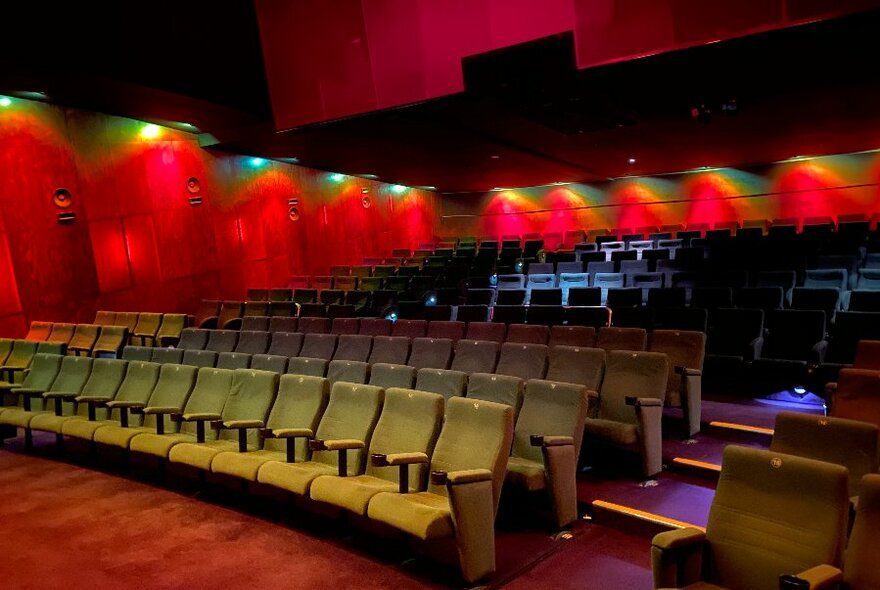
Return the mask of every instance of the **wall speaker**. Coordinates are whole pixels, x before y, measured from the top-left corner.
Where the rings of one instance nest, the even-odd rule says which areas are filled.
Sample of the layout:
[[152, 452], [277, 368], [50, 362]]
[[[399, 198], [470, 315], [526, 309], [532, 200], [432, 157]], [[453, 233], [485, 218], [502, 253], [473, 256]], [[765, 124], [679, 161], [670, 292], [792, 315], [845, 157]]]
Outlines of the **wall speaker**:
[[298, 221], [300, 218], [300, 213], [297, 206], [292, 206], [290, 207], [289, 208], [288, 215], [290, 220], [293, 221]]
[[72, 196], [70, 192], [65, 188], [59, 188], [54, 191], [53, 196], [53, 202], [56, 207], [63, 208], [69, 208], [72, 204]]
[[200, 182], [197, 177], [190, 177], [186, 183], [186, 190], [191, 194], [197, 194], [201, 191]]
[[361, 200], [362, 205], [365, 209], [371, 207], [372, 201], [369, 195], [364, 195]]

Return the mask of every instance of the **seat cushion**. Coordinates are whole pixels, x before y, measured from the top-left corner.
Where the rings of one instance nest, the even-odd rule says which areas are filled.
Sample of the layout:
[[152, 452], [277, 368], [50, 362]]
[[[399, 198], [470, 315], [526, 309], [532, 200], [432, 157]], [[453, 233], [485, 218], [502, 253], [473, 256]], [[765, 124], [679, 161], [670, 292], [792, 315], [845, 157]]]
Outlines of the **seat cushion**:
[[332, 475], [337, 473], [337, 468], [328, 464], [309, 461], [308, 462], [294, 463], [276, 462], [266, 462], [260, 467], [257, 477], [258, 482], [274, 486], [299, 495], [306, 495], [313, 480], [321, 475]]
[[593, 418], [588, 418], [585, 423], [585, 434], [606, 440], [619, 445], [625, 445], [637, 443], [638, 438], [637, 427], [633, 424], [626, 423], [609, 420]]
[[94, 434], [93, 440], [98, 443], [128, 449], [131, 441], [136, 435], [153, 432], [155, 430], [145, 427], [122, 427], [118, 425], [105, 425], [98, 428]]
[[220, 453], [226, 451], [237, 451], [238, 447], [238, 443], [233, 441], [225, 440], [216, 440], [203, 443], [197, 443], [191, 442], [178, 444], [171, 448], [168, 457], [169, 461], [176, 463], [183, 463], [210, 472], [213, 459]]
[[543, 463], [522, 458], [512, 456], [508, 459], [507, 472], [505, 478], [506, 482], [510, 481], [523, 488], [529, 491], [540, 490], [546, 488], [545, 477], [545, 472]]
[[312, 484], [310, 490], [310, 497], [314, 500], [331, 504], [365, 516], [370, 499], [380, 492], [390, 492], [394, 493], [398, 491], [398, 484], [388, 480], [367, 475], [361, 475], [342, 478], [330, 475], [318, 477]]
[[189, 434], [177, 433], [159, 435], [154, 433], [147, 432], [139, 434], [132, 438], [129, 444], [129, 450], [154, 455], [161, 458], [167, 458], [171, 450], [175, 445], [187, 442], [195, 442], [195, 437]]
[[84, 420], [79, 416], [57, 416], [53, 414], [46, 413], [37, 415], [32, 418], [29, 427], [34, 430], [46, 431], [61, 434], [63, 424], [72, 420]]
[[[7, 408], [0, 415], [0, 424], [5, 424], [25, 428], [29, 427], [30, 421], [36, 416], [45, 412], [26, 411], [19, 408]], [[48, 415], [54, 415], [54, 412]]]
[[367, 514], [371, 519], [383, 522], [423, 540], [454, 536], [454, 529], [451, 511], [448, 498], [441, 495], [424, 492], [403, 494], [387, 492], [382, 492], [373, 497], [370, 501]]
[[62, 434], [88, 440], [93, 440], [96, 431], [103, 426], [118, 426], [118, 422], [112, 420], [98, 421], [82, 420], [70, 420], [63, 423], [61, 429]]
[[257, 475], [261, 466], [267, 462], [272, 461], [284, 462], [287, 454], [281, 451], [261, 450], [240, 453], [236, 450], [232, 451], [223, 451], [216, 455], [211, 464], [212, 472], [238, 477], [251, 481], [257, 481]]

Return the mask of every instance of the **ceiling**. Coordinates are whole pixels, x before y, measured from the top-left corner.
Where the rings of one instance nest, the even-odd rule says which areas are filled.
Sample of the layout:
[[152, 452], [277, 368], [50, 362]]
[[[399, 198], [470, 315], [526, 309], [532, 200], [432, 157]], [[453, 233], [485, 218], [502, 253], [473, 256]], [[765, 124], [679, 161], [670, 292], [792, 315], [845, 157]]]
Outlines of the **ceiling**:
[[[148, 120], [189, 122], [206, 132], [205, 146], [266, 157], [297, 158], [305, 165], [350, 174], [373, 174], [385, 181], [414, 186], [433, 186], [442, 192], [482, 192], [497, 187], [531, 186], [559, 182], [595, 182], [618, 176], [658, 174], [709, 166], [747, 167], [801, 155], [841, 153], [880, 148], [880, 76], [872, 58], [880, 54], [880, 10], [584, 70], [575, 69], [572, 35], [564, 34], [465, 59], [463, 64], [466, 89], [463, 93], [410, 106], [276, 133], [273, 126], [253, 6], [246, 0], [225, 1], [223, 12], [204, 0], [183, 3], [160, 0], [155, 10], [175, 16], [160, 21], [134, 21], [132, 15], [104, 11], [84, 16], [80, 7], [47, 19], [25, 14], [6, 38], [17, 50], [0, 55], [0, 93], [21, 89], [44, 90], [57, 102]], [[703, 103], [711, 113], [707, 121], [692, 119], [691, 109]], [[721, 110], [735, 101], [736, 113]], [[46, 39], [36, 47], [27, 39]]]

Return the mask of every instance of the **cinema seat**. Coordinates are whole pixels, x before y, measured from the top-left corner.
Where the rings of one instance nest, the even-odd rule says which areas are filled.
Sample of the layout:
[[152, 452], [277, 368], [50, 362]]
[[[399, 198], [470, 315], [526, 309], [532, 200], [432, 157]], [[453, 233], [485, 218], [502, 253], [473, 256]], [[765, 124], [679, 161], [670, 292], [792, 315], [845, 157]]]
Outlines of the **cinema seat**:
[[155, 336], [154, 345], [163, 346], [176, 346], [180, 338], [182, 330], [186, 327], [188, 317], [184, 314], [163, 314], [162, 321]]
[[52, 331], [46, 340], [47, 342], [68, 344], [72, 338], [76, 325], [68, 323], [54, 323], [52, 327]]
[[504, 375], [497, 375], [482, 373], [473, 373], [468, 377], [467, 398], [476, 399], [509, 405], [514, 411], [514, 418], [518, 415], [522, 402], [523, 389], [525, 381], [519, 377]]
[[839, 372], [838, 381], [831, 402], [830, 415], [835, 417], [863, 421], [880, 426], [880, 371], [852, 368], [844, 368]]
[[493, 373], [497, 364], [500, 347], [499, 342], [466, 339], [459, 341], [456, 345], [455, 353], [450, 369], [468, 374], [478, 372]]
[[308, 376], [323, 377], [326, 375], [329, 363], [327, 359], [323, 359], [304, 357], [293, 357], [288, 360], [287, 371], [288, 374], [304, 375]]
[[[217, 322], [219, 318], [219, 314], [221, 305], [221, 301], [209, 300], [202, 300], [194, 318], [193, 324], [196, 328], [207, 329], [217, 328]], [[115, 321], [115, 313], [114, 318]]]
[[466, 391], [468, 379], [468, 374], [461, 371], [427, 368], [417, 370], [415, 389], [428, 392], [436, 393], [441, 395], [447, 400], [452, 397], [464, 396]]
[[[130, 441], [138, 434], [160, 431], [175, 432], [178, 424], [170, 420], [169, 413], [173, 410], [181, 413], [192, 390], [199, 369], [193, 366], [168, 364], [161, 366], [158, 379], [145, 402], [140, 399], [115, 400], [107, 404], [111, 411], [119, 409], [119, 424], [104, 424], [94, 431], [93, 439], [96, 443], [128, 449]], [[143, 413], [143, 421], [135, 421], [132, 425], [128, 419], [129, 412], [136, 413]], [[140, 387], [131, 386], [141, 395], [146, 388], [143, 381]], [[146, 382], [146, 374], [140, 377]], [[151, 411], [147, 412], [146, 407], [150, 407]]]
[[861, 492], [860, 486], [864, 475], [877, 472], [880, 465], [880, 426], [865, 422], [840, 418], [813, 415], [797, 412], [784, 411], [777, 414], [770, 449], [774, 452], [794, 455], [841, 465], [848, 469], [849, 481], [849, 497], [857, 499]]
[[217, 352], [234, 352], [239, 336], [239, 331], [235, 330], [225, 330], [213, 330], [209, 331], [207, 342], [205, 346], [205, 350]]
[[260, 430], [261, 448], [219, 452], [210, 464], [213, 472], [241, 478], [248, 481], [256, 481], [259, 468], [268, 461], [279, 461], [292, 463], [306, 461], [310, 455], [308, 441], [314, 434], [328, 401], [329, 387], [327, 380], [323, 378], [291, 375], [282, 375], [279, 380], [277, 395], [271, 409], [265, 428]]
[[97, 310], [95, 317], [94, 324], [102, 326], [106, 326], [115, 325], [116, 313], [111, 311]]
[[72, 403], [71, 413], [64, 415], [56, 409], [55, 414], [39, 414], [32, 419], [29, 426], [33, 430], [52, 432], [61, 435], [63, 426], [67, 421], [76, 419], [87, 420], [92, 415], [96, 419], [104, 419], [108, 418], [106, 409], [87, 403], [92, 400], [106, 402], [113, 400], [124, 379], [127, 368], [127, 361], [114, 359], [94, 359], [88, 379], [78, 395], [68, 395], [64, 393], [53, 394], [56, 400]]
[[407, 389], [412, 388], [414, 384], [416, 375], [416, 369], [405, 365], [386, 363], [373, 363], [371, 366], [369, 384], [385, 388], [397, 387]]
[[277, 355], [262, 354], [260, 355], [254, 355], [251, 359], [251, 368], [257, 370], [270, 371], [282, 374], [287, 372], [288, 357]]
[[60, 416], [70, 416], [73, 412], [73, 398], [79, 395], [88, 379], [92, 368], [92, 359], [86, 357], [66, 356], [61, 362], [60, 370], [48, 389], [28, 388], [23, 387], [12, 389], [6, 393], [21, 397], [22, 408], [9, 408], [0, 413], [0, 423], [23, 428], [25, 432], [25, 447], [30, 448], [32, 444], [32, 434], [29, 426], [32, 419], [41, 414]]
[[367, 513], [369, 517], [403, 531], [423, 541], [438, 542], [445, 540], [456, 548], [463, 578], [470, 583], [494, 573], [495, 567], [494, 518], [497, 508], [513, 432], [512, 408], [490, 402], [478, 402], [462, 398], [452, 398], [448, 403], [445, 422], [431, 458], [430, 469], [432, 476], [426, 492], [406, 493], [381, 492], [371, 499]]
[[[308, 494], [313, 500], [337, 506], [359, 515], [366, 515], [369, 502], [379, 492], [403, 493], [420, 492], [426, 490], [428, 474], [427, 470], [430, 456], [433, 451], [443, 421], [444, 401], [440, 395], [423, 391], [395, 388], [389, 388], [385, 393], [382, 411], [369, 443], [369, 458], [364, 474], [344, 477], [339, 475], [321, 475], [313, 481]], [[366, 442], [352, 440], [348, 448], [356, 448], [355, 442]]]
[[252, 355], [246, 353], [232, 352], [218, 353], [216, 364], [214, 366], [224, 369], [245, 369], [250, 367]]
[[431, 321], [428, 326], [427, 337], [436, 338], [447, 338], [456, 343], [465, 336], [466, 327], [466, 323], [461, 321]]
[[868, 590], [880, 588], [880, 570], [877, 566], [880, 561], [880, 546], [876, 541], [876, 535], [880, 527], [880, 475], [865, 475], [860, 484], [862, 492], [855, 516], [854, 524], [847, 547], [843, 579], [848, 590]]
[[320, 334], [326, 334], [330, 332], [331, 322], [330, 318], [318, 317], [299, 317], [298, 328], [300, 333], [307, 334], [311, 333]]
[[666, 354], [669, 362], [669, 374], [666, 392], [666, 405], [672, 407], [681, 407], [689, 437], [700, 431], [701, 418], [702, 372], [705, 354], [705, 336], [702, 332], [670, 330], [655, 330], [650, 334], [648, 351]]
[[338, 337], [337, 346], [333, 356], [333, 360], [366, 362], [370, 355], [373, 344], [373, 339], [371, 336], [355, 334], [343, 334]]
[[161, 313], [145, 313], [139, 314], [137, 323], [132, 332], [133, 336], [139, 338], [142, 345], [146, 345], [149, 339], [150, 345], [155, 345], [160, 327], [162, 323], [163, 317]]
[[155, 363], [164, 364], [183, 364], [183, 356], [186, 351], [180, 349], [164, 348], [153, 348], [151, 357], [149, 360]]
[[598, 329], [595, 347], [610, 351], [621, 350], [644, 351], [647, 347], [647, 333], [645, 329], [637, 328], [602, 327]]
[[411, 351], [407, 364], [417, 369], [429, 368], [438, 369], [444, 369], [448, 368], [452, 355], [453, 342], [449, 339], [443, 338], [412, 338]]
[[607, 353], [605, 372], [598, 399], [585, 423], [585, 433], [592, 437], [620, 447], [637, 450], [641, 457], [643, 475], [649, 478], [662, 470], [662, 437], [661, 418], [668, 377], [668, 363], [666, 355], [661, 353], [626, 351], [611, 351]]
[[504, 342], [507, 330], [507, 325], [482, 321], [477, 322], [469, 322], [465, 339], [471, 340], [492, 341], [500, 343]]
[[[138, 322], [139, 312], [117, 312], [114, 324], [117, 326], [123, 326], [127, 328], [130, 334], [132, 333]], [[221, 307], [221, 316], [223, 311]]]
[[[725, 449], [722, 468], [705, 532], [692, 527], [665, 532], [655, 536], [652, 542], [651, 557], [655, 588], [667, 588], [751, 590], [778, 590], [781, 575], [799, 574], [821, 564], [841, 567], [848, 515], [847, 478], [845, 467], [774, 452], [731, 445]], [[814, 582], [809, 588], [823, 587]]]
[[[299, 495], [307, 495], [313, 481], [320, 475], [354, 476], [364, 473], [366, 458], [366, 449], [370, 446], [371, 437], [380, 415], [385, 391], [380, 387], [339, 382], [333, 385], [326, 408], [313, 436], [309, 436], [309, 447], [312, 451], [309, 460], [299, 462], [269, 461], [260, 466], [256, 481]], [[301, 431], [297, 434], [311, 434]]]
[[[260, 449], [259, 430], [265, 427], [267, 418], [278, 389], [279, 375], [275, 373], [250, 369], [236, 369], [234, 373], [228, 395], [217, 419], [205, 418], [206, 424], [216, 431], [214, 440], [198, 440], [198, 432], [196, 442], [185, 442], [172, 446], [168, 454], [168, 460], [173, 463], [179, 463], [210, 472], [213, 459], [221, 452], [237, 450], [243, 452]], [[133, 445], [139, 444], [138, 437], [133, 440]], [[187, 420], [185, 412], [183, 420]]]
[[132, 361], [150, 361], [152, 355], [153, 349], [152, 347], [138, 346], [132, 346], [131, 345], [123, 347], [122, 358], [123, 360]]
[[359, 327], [360, 320], [355, 317], [333, 317], [331, 324], [331, 333], [339, 335], [358, 335]]
[[577, 496], [576, 479], [578, 459], [588, 407], [588, 387], [581, 385], [541, 380], [530, 380], [526, 383], [523, 399], [523, 404], [516, 421], [511, 455], [508, 461], [505, 482], [531, 492], [547, 489], [550, 498], [556, 527], [563, 528], [577, 520]]
[[790, 309], [786, 310], [776, 310], [768, 316], [767, 331], [760, 359], [756, 359], [751, 367], [756, 388], [769, 392], [776, 392], [804, 384], [809, 366], [817, 366], [824, 361], [827, 344], [825, 337], [825, 313], [818, 310], [808, 311]]
[[373, 336], [373, 346], [368, 361], [371, 365], [377, 363], [396, 364], [402, 365], [406, 363], [410, 353], [410, 339], [405, 337], [377, 336]]
[[[36, 341], [46, 341], [51, 333], [52, 327], [52, 322], [45, 322], [33, 321], [30, 325], [27, 335], [25, 336], [25, 340]], [[3, 358], [0, 358], [0, 362], [2, 362]]]
[[103, 356], [109, 356], [113, 358], [118, 358], [124, 346], [129, 340], [129, 333], [127, 327], [117, 326], [106, 326], [101, 328], [100, 334], [92, 350], [92, 355], [96, 357]]
[[270, 336], [268, 332], [262, 331], [247, 331], [243, 330], [239, 332], [239, 336], [233, 352], [253, 355], [254, 354], [265, 354], [269, 348], [270, 340]]
[[[198, 370], [195, 386], [182, 406], [172, 404], [168, 406], [161, 407], [151, 404], [144, 408], [144, 412], [147, 416], [156, 415], [157, 419], [155, 432], [142, 432], [135, 435], [130, 441], [129, 447], [131, 451], [157, 456], [161, 459], [167, 459], [170, 451], [174, 446], [183, 442], [200, 442], [217, 439], [217, 433], [209, 428], [209, 422], [222, 419], [221, 414], [230, 392], [234, 375], [233, 370], [206, 367]], [[169, 430], [165, 430], [165, 418], [170, 419], [172, 426]]]
[[185, 350], [181, 360], [181, 364], [199, 368], [211, 368], [216, 366], [218, 357], [218, 353], [213, 351], [205, 350]]
[[598, 391], [604, 374], [606, 353], [603, 349], [595, 348], [560, 345], [550, 346], [549, 363], [546, 379], [552, 381], [571, 383], [585, 386], [592, 391]]
[[267, 354], [289, 357], [294, 357], [298, 355], [301, 349], [304, 338], [303, 334], [299, 333], [279, 332], [272, 333], [272, 339]]
[[359, 361], [339, 360], [334, 360], [329, 362], [327, 369], [326, 376], [331, 385], [339, 381], [358, 384], [365, 384], [369, 381], [370, 367], [366, 362]]
[[101, 327], [93, 324], [77, 324], [73, 335], [68, 344], [68, 351], [76, 355], [89, 356], [98, 338]]
[[10, 395], [11, 391], [23, 388], [27, 391], [48, 391], [60, 370], [63, 355], [36, 353], [33, 358], [30, 369], [25, 375], [21, 384], [0, 383], [0, 394], [2, 394], [2, 407], [0, 407], [0, 414], [11, 409], [24, 409], [24, 396]]
[[550, 330], [548, 326], [541, 325], [519, 324], [512, 324], [508, 326], [506, 342], [546, 345], [548, 341]]
[[187, 350], [204, 350], [207, 343], [210, 332], [209, 330], [190, 328], [182, 330], [180, 340], [176, 348]]
[[307, 333], [304, 338], [302, 347], [299, 352], [298, 356], [316, 359], [323, 359], [328, 361], [332, 359], [337, 345], [338, 336], [334, 334], [316, 333]]
[[854, 368], [872, 369], [880, 371], [880, 340], [858, 340], [856, 347], [856, 351], [854, 361]]
[[267, 330], [272, 333], [281, 332], [295, 333], [298, 329], [298, 318], [294, 317], [273, 316], [268, 319], [269, 321]]

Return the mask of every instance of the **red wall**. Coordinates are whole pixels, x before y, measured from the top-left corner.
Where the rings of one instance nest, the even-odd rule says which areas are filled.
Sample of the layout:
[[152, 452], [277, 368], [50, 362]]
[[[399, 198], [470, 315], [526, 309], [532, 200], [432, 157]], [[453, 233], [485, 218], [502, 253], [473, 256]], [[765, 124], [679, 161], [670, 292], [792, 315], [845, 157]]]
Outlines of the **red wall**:
[[641, 227], [679, 224], [683, 226], [710, 225], [721, 222], [767, 219], [798, 218], [826, 216], [835, 219], [840, 215], [865, 214], [870, 217], [880, 213], [880, 152], [812, 158], [779, 163], [762, 169], [749, 171], [728, 168], [703, 170], [659, 177], [632, 177], [597, 185], [570, 184], [491, 192], [480, 196], [444, 197], [437, 235], [499, 236], [506, 234], [561, 232], [566, 230], [600, 228], [630, 230]]
[[[0, 109], [0, 336], [19, 336], [31, 320], [91, 322], [96, 309], [192, 312], [202, 298], [243, 298], [248, 287], [285, 286], [291, 274], [325, 274], [330, 264], [362, 262], [363, 256], [390, 255], [392, 247], [412, 247], [431, 238], [436, 222], [435, 193], [410, 189], [402, 194], [393, 193], [387, 184], [351, 177], [332, 183], [327, 173], [272, 160], [254, 167], [251, 158], [201, 150], [195, 135], [163, 128], [160, 138], [145, 140], [140, 135], [143, 122], [15, 99], [12, 105]], [[73, 194], [74, 224], [58, 224], [52, 195], [61, 186]], [[191, 207], [185, 185], [191, 175], [200, 179], [203, 205]], [[299, 198], [300, 221], [289, 220], [288, 198]], [[366, 189], [373, 203], [368, 209], [361, 206], [362, 189]]]
[[568, 31], [574, 32], [577, 65], [581, 68], [797, 24], [879, 6], [876, 0], [745, 0], [724, 3], [698, 0], [337, 0], [256, 0], [264, 58], [277, 129], [283, 129], [421, 101], [463, 91], [461, 58]]

